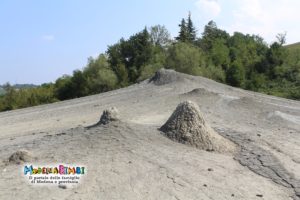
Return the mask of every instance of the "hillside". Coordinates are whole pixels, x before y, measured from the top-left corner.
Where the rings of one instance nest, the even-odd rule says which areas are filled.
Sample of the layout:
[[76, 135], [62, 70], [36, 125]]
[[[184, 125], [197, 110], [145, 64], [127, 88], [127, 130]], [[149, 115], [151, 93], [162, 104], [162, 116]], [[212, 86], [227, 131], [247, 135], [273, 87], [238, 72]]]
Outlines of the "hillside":
[[77, 98], [101, 93], [138, 83], [152, 76], [155, 72], [163, 67], [190, 75], [201, 76], [232, 86], [248, 90], [295, 100], [300, 100], [300, 54], [297, 49], [298, 43], [287, 47], [283, 46], [285, 39], [285, 35], [278, 36], [277, 41], [271, 44], [267, 44], [264, 39], [257, 35], [236, 32], [232, 35], [218, 27], [214, 21], [209, 21], [199, 38], [189, 13], [187, 18], [182, 19], [178, 36], [172, 39], [165, 26], [157, 25], [144, 29], [132, 35], [127, 39], [122, 38], [114, 44], [108, 46], [105, 52], [96, 57], [89, 58], [86, 66], [79, 70], [74, 70], [72, 75], [64, 75], [58, 78], [55, 82], [45, 83], [37, 87], [30, 85], [24, 86], [13, 88], [4, 96], [0, 98], [0, 112]]
[[300, 50], [300, 42], [292, 44], [290, 44], [285, 46], [287, 49], [292, 50]]
[[16, 89], [23, 89], [34, 88], [38, 87], [38, 85], [32, 84], [14, 84], [12, 87]]
[[[281, 200], [300, 199], [300, 102], [243, 90], [222, 84], [206, 78], [178, 73], [172, 70], [161, 70], [152, 78], [125, 88], [91, 96], [35, 107], [0, 113], [0, 156], [2, 160], [0, 176], [1, 199], [169, 199], [276, 199]], [[235, 153], [207, 151], [173, 141], [157, 130], [165, 124], [179, 103], [187, 100], [194, 102], [203, 114], [206, 126], [210, 125], [216, 134], [232, 141], [236, 146]], [[35, 189], [23, 177], [23, 162], [42, 165], [62, 163], [84, 165], [87, 173], [82, 181], [77, 187], [65, 186], [41, 186]], [[117, 107], [119, 119], [107, 124], [98, 123], [102, 112], [111, 107]], [[8, 159], [19, 150], [27, 151], [31, 157], [22, 158], [20, 166]]]

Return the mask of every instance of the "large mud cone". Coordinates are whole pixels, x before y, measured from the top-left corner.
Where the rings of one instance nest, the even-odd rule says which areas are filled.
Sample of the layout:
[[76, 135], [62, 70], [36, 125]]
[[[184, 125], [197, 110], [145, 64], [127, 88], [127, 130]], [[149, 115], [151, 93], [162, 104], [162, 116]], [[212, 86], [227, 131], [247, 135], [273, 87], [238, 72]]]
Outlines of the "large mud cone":
[[167, 69], [161, 68], [163, 69], [158, 70], [155, 74], [149, 81], [150, 82], [154, 83], [156, 85], [163, 85], [168, 84], [174, 82], [183, 81], [185, 76], [184, 74], [181, 74], [173, 70]]
[[226, 152], [233, 152], [236, 146], [230, 141], [224, 138], [213, 130], [205, 121], [203, 117], [197, 104], [187, 101], [179, 104], [174, 112], [164, 125], [160, 129], [167, 137], [175, 141], [193, 146], [200, 149], [209, 151]]
[[118, 108], [112, 107], [108, 109], [103, 111], [102, 115], [99, 122], [98, 123], [99, 125], [103, 124], [104, 125], [108, 124], [113, 121], [118, 121], [119, 119], [119, 113], [117, 109]]

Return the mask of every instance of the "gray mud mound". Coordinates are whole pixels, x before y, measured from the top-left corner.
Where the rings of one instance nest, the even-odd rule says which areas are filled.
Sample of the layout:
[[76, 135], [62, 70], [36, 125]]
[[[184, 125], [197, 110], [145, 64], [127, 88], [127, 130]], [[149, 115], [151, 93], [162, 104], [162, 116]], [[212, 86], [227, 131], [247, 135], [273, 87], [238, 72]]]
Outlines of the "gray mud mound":
[[9, 156], [8, 162], [12, 164], [19, 164], [29, 162], [33, 160], [33, 159], [32, 155], [29, 152], [22, 150], [14, 152], [10, 157]]
[[233, 152], [235, 149], [235, 145], [230, 141], [224, 138], [213, 130], [205, 121], [203, 117], [197, 104], [190, 101], [186, 101], [179, 104], [174, 112], [167, 121], [160, 129], [167, 137], [173, 140], [181, 143], [190, 145], [200, 149], [209, 151], [226, 152]]
[[110, 123], [111, 122], [115, 121], [119, 121], [119, 113], [117, 109], [118, 108], [112, 107], [111, 108], [104, 110], [101, 117], [99, 123], [98, 121], [98, 125], [105, 125]]
[[173, 82], [182, 81], [184, 80], [184, 75], [173, 70], [167, 69], [161, 68], [163, 69], [158, 70], [155, 74], [149, 81], [150, 82], [154, 83], [156, 85], [163, 85], [168, 84]]

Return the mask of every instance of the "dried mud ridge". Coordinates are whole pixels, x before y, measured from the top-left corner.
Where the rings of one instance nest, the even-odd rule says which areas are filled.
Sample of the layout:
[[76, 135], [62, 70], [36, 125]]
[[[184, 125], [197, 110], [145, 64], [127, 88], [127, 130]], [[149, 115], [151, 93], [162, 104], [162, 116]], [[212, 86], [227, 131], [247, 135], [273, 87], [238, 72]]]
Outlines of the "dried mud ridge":
[[240, 150], [235, 154], [234, 159], [238, 161], [242, 165], [248, 167], [249, 169], [257, 174], [270, 179], [274, 182], [285, 187], [290, 188], [294, 190], [295, 194], [292, 198], [296, 200], [300, 200], [300, 180], [296, 178], [284, 168], [277, 158], [269, 152], [254, 144], [253, 140], [246, 138], [245, 134], [242, 134], [232, 130], [217, 129], [216, 128], [217, 132], [235, 143], [240, 146]]

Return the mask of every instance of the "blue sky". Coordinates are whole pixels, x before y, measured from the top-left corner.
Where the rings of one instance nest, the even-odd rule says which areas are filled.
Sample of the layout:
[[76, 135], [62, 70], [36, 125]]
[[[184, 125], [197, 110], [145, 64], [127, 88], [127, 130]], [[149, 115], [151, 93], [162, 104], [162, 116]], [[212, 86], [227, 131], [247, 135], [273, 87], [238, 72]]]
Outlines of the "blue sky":
[[162, 0], [109, 0], [104, 1], [96, 0], [53, 0], [49, 1], [27, 0], [2, 0], [0, 6], [0, 84], [8, 81], [13, 84], [18, 83], [32, 83], [37, 84], [54, 81], [63, 74], [71, 74], [73, 70], [84, 67], [89, 56], [96, 56], [106, 50], [107, 46], [115, 43], [122, 37], [126, 38], [148, 26], [159, 24], [165, 25], [173, 37], [177, 36], [178, 24], [182, 18], [187, 16], [188, 11], [192, 11], [192, 17], [200, 34], [205, 24], [212, 19], [216, 22], [219, 27], [231, 33], [235, 31], [258, 34], [264, 37], [268, 43], [273, 41], [277, 33], [287, 32], [287, 42], [292, 43], [300, 41], [299, 34], [300, 29], [298, 25], [300, 18], [298, 12], [300, 1], [296, 0]]

